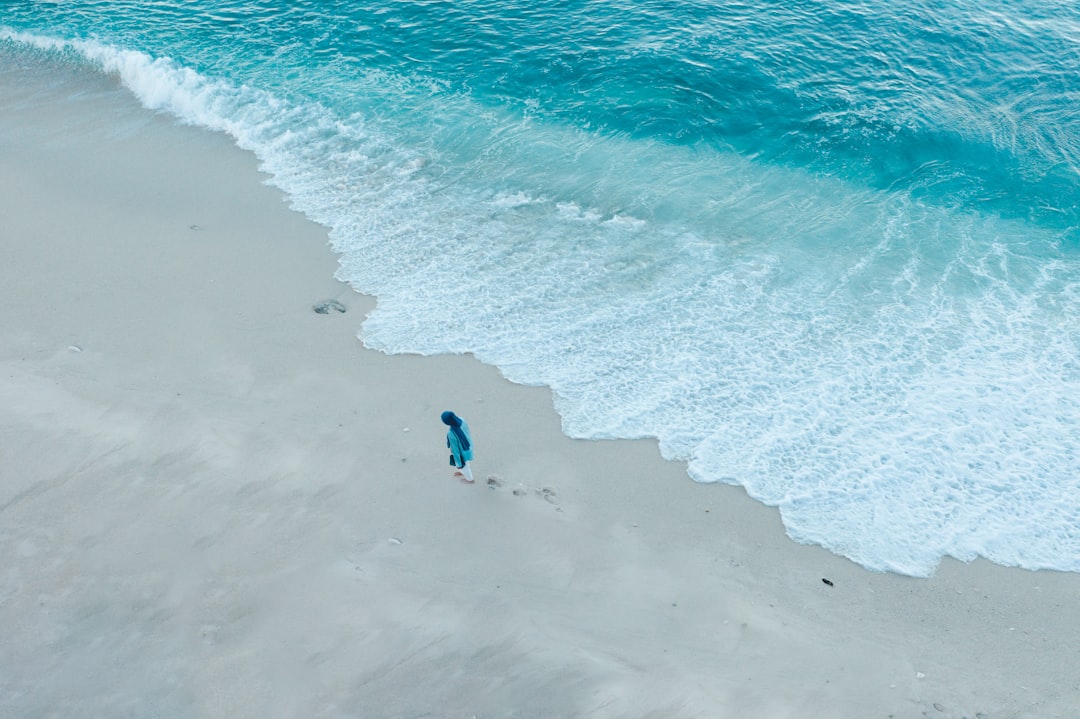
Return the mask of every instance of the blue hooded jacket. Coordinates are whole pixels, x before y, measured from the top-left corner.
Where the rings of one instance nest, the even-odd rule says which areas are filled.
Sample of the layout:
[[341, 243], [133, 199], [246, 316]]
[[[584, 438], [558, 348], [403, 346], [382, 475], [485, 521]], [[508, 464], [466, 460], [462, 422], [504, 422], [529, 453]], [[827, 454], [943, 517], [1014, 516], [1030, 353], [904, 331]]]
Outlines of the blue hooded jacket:
[[455, 461], [456, 466], [462, 467], [464, 463], [473, 459], [472, 439], [466, 422], [451, 411], [444, 411], [441, 416], [442, 422], [450, 427], [447, 436], [447, 445], [450, 449]]

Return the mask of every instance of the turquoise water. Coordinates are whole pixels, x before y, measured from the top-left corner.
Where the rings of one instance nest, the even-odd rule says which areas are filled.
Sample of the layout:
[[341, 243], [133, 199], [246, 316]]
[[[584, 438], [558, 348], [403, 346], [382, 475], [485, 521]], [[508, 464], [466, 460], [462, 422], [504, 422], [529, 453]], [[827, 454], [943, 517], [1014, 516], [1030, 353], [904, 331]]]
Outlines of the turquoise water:
[[366, 345], [391, 353], [474, 353], [516, 382], [550, 386], [567, 435], [586, 438], [657, 437], [665, 457], [686, 460], [695, 481], [742, 484], [754, 498], [778, 507], [793, 539], [822, 545], [872, 569], [927, 576], [945, 556], [1080, 572], [1080, 10], [1060, 3], [820, 3], [420, 2], [125, 2], [8, 2], [0, 12], [0, 62], [90, 66], [117, 76], [148, 107], [230, 135], [255, 154], [296, 208], [329, 228], [343, 280], [380, 300], [360, 332]]

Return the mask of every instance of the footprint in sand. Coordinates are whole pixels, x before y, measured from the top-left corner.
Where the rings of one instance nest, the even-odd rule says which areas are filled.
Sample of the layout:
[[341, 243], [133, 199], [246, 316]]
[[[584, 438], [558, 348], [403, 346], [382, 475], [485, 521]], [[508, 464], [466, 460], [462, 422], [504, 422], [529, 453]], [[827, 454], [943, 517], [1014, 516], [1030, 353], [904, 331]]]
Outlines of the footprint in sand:
[[[550, 504], [557, 505], [559, 501], [555, 490], [550, 487], [544, 487], [535, 491], [535, 494], [543, 499]], [[486, 481], [488, 488], [492, 490], [496, 490], [502, 488], [505, 484], [504, 480], [498, 475], [489, 475]], [[525, 486], [520, 484], [511, 491], [514, 496], [522, 497], [529, 494], [529, 489]]]
[[[495, 490], [502, 488], [506, 482], [498, 475], [489, 475], [486, 482], [487, 485], [490, 489]], [[512, 493], [516, 496], [523, 496], [528, 493], [527, 489], [522, 485], [519, 485], [512, 490]]]
[[544, 487], [536, 492], [536, 493], [544, 499], [544, 500], [553, 505], [557, 505], [559, 500], [556, 495], [555, 490], [549, 487]]
[[331, 309], [341, 313], [347, 312], [346, 306], [340, 302], [335, 300], [326, 300], [313, 305], [313, 309], [316, 313], [323, 314], [329, 314]]
[[[486, 484], [490, 490], [495, 490], [499, 489], [504, 486], [505, 482], [500, 476], [492, 474], [487, 477]], [[528, 492], [520, 485], [512, 491], [515, 496], [522, 496]]]

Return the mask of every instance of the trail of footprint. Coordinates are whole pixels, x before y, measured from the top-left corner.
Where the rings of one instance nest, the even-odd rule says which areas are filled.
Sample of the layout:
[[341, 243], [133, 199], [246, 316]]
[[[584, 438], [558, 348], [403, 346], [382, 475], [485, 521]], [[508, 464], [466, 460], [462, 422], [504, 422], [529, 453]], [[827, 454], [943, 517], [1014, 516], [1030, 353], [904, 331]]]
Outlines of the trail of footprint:
[[[500, 476], [492, 474], [488, 476], [486, 483], [489, 489], [494, 490], [502, 488], [505, 484], [504, 480]], [[523, 486], [520, 485], [512, 491], [517, 496], [523, 496], [526, 492]]]
[[[550, 487], [544, 487], [535, 491], [535, 494], [543, 499], [550, 504], [557, 505], [559, 502], [556, 491]], [[498, 475], [489, 475], [486, 481], [487, 486], [492, 490], [496, 490], [502, 488], [506, 482]], [[529, 492], [528, 488], [520, 484], [511, 491], [516, 496], [526, 496]]]

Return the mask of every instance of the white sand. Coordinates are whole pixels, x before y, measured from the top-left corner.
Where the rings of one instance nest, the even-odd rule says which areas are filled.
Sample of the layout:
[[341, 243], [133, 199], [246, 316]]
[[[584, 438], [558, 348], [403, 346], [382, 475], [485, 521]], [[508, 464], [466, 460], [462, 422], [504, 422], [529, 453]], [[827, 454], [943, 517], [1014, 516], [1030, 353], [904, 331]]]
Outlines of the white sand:
[[[1080, 576], [947, 561], [930, 581], [871, 573], [818, 548], [796, 545], [785, 536], [776, 511], [753, 502], [737, 487], [694, 485], [681, 466], [661, 461], [652, 442], [577, 442], [563, 437], [547, 390], [515, 386], [468, 357], [389, 357], [363, 349], [355, 335], [372, 302], [336, 282], [325, 231], [292, 212], [231, 140], [145, 112], [111, 82], [87, 74], [51, 83], [11, 67], [0, 69], [0, 678], [0, 717], [659, 717], [954, 717], [1080, 717]], [[439, 411], [452, 408], [470, 421], [478, 448], [475, 487], [451, 479]], [[326, 298], [342, 301], [348, 313], [315, 314], [311, 305]]]

